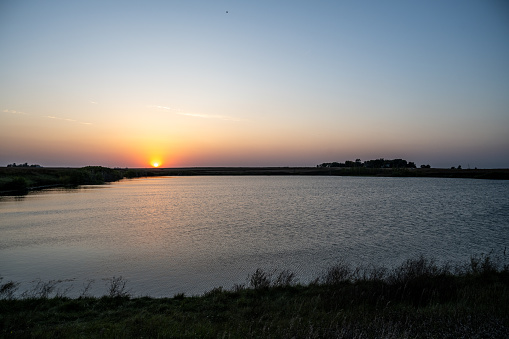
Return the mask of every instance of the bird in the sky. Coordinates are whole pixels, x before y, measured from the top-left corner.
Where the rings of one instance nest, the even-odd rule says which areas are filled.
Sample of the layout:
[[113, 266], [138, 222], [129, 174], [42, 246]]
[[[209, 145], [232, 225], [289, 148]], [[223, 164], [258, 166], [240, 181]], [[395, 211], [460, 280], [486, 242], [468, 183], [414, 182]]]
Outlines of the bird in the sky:
[[227, 9], [226, 14], [228, 14], [228, 10]]

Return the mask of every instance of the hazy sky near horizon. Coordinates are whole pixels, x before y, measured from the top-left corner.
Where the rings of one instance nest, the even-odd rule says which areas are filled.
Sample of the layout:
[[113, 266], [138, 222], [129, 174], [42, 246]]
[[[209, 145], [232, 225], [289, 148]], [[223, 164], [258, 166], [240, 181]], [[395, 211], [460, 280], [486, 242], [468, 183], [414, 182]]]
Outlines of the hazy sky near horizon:
[[12, 163], [36, 163], [45, 166], [75, 166], [146, 167], [157, 160], [165, 167], [202, 166], [313, 166], [323, 162], [383, 158], [401, 158], [435, 167], [466, 166], [482, 168], [509, 167], [509, 4], [505, 1], [101, 1], [5, 1], [0, 2], [0, 167]]

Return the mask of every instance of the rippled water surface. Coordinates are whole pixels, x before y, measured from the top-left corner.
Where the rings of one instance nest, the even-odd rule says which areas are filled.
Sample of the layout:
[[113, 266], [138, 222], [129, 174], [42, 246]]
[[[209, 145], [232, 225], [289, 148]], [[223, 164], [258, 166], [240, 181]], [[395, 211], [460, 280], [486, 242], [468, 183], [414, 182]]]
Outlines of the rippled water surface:
[[106, 293], [107, 278], [123, 276], [135, 295], [172, 296], [176, 293], [199, 294], [218, 286], [229, 288], [235, 283], [246, 283], [246, 277], [260, 267], [266, 269], [288, 269], [294, 271], [301, 282], [308, 282], [333, 263], [343, 258], [354, 264], [373, 264], [390, 266], [421, 253], [439, 259], [465, 262], [469, 256], [494, 249], [502, 250], [509, 245], [509, 181], [427, 178], [295, 177], [258, 177], [167, 177], [127, 180], [103, 186], [88, 186], [72, 190], [51, 190], [33, 193], [21, 198], [0, 197], [0, 276], [23, 283], [21, 289], [26, 288], [35, 280], [68, 280], [72, 290], [69, 294], [79, 293], [88, 280], [93, 279], [91, 294], [101, 295]]

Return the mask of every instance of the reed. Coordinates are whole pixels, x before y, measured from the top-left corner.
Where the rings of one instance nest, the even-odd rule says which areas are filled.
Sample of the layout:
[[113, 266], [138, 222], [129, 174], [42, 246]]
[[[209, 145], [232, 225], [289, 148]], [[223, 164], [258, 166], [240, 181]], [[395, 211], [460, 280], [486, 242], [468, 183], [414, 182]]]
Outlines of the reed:
[[354, 267], [342, 261], [325, 271], [310, 284], [302, 285], [295, 279], [295, 275], [288, 271], [266, 271], [258, 269], [246, 279], [246, 283], [229, 290], [219, 286], [200, 296], [186, 296], [182, 293], [169, 298], [132, 297], [126, 288], [126, 280], [120, 277], [109, 280], [109, 294], [100, 298], [82, 296], [73, 300], [57, 292], [54, 282], [34, 288], [34, 292], [17, 298], [12, 296], [18, 286], [14, 281], [0, 282], [0, 291], [5, 291], [0, 302], [0, 337], [18, 338], [27, 337], [109, 337], [236, 338], [321, 338], [326, 337], [349, 338], [397, 338], [474, 337], [505, 338], [509, 336], [509, 269], [504, 256], [496, 256], [492, 252], [472, 257], [462, 265], [438, 264], [435, 260], [423, 257], [410, 259], [393, 268], [367, 267]]

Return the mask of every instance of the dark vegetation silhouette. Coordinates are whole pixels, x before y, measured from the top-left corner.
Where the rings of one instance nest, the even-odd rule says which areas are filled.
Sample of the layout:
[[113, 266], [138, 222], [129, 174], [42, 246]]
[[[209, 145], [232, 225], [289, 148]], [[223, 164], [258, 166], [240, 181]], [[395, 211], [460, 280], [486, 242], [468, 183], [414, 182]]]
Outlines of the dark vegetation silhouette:
[[2, 168], [0, 172], [0, 192], [7, 194], [25, 194], [30, 190], [61, 186], [74, 187], [87, 184], [96, 185], [119, 180], [123, 178], [125, 172], [101, 166], [89, 166], [81, 168], [46, 168], [31, 166], [9, 166], [11, 167]]
[[348, 160], [343, 163], [336, 162], [328, 163], [322, 163], [316, 167], [328, 168], [332, 167], [351, 168], [357, 168], [361, 167], [368, 168], [416, 168], [415, 162], [409, 162], [403, 159], [397, 159], [389, 160], [382, 158], [378, 159], [361, 162], [360, 158], [353, 161]]
[[421, 256], [407, 260], [392, 268], [369, 266], [354, 267], [344, 261], [339, 261], [307, 285], [300, 284], [292, 272], [257, 270], [247, 278], [245, 284], [236, 285], [230, 290], [217, 287], [199, 296], [187, 296], [183, 293], [176, 294], [171, 298], [134, 297], [126, 287], [127, 280], [120, 277], [108, 279], [106, 295], [99, 298], [87, 296], [91, 281], [86, 285], [78, 298], [67, 298], [64, 291], [58, 289], [58, 281], [38, 282], [29, 292], [17, 293], [20, 284], [12, 281], [4, 282], [0, 279], [0, 337], [208, 337], [320, 338], [324, 337], [371, 338], [423, 338], [450, 337], [508, 338], [509, 334], [509, 269], [505, 254], [498, 256], [491, 253], [472, 256], [465, 264], [439, 263], [435, 260]]
[[187, 168], [110, 168], [99, 166], [89, 166], [81, 168], [48, 168], [25, 164], [21, 166], [0, 167], [0, 195], [22, 195], [34, 190], [55, 187], [75, 187], [86, 184], [96, 185], [115, 181], [125, 178], [131, 179], [144, 177], [165, 176], [224, 175], [229, 176], [256, 175], [269, 175], [273, 176], [284, 175], [353, 176], [419, 177], [473, 178], [480, 179], [509, 179], [509, 169], [461, 169], [461, 167], [449, 169], [439, 169], [433, 168], [429, 165], [422, 165], [418, 168], [411, 162], [401, 159], [388, 160], [380, 159], [361, 162], [359, 158], [354, 161], [323, 163], [315, 167], [209, 167]]
[[40, 168], [41, 166], [37, 164], [30, 164], [30, 165], [27, 163], [21, 164], [11, 163], [13, 164], [8, 164], [7, 167], [25, 167]]

